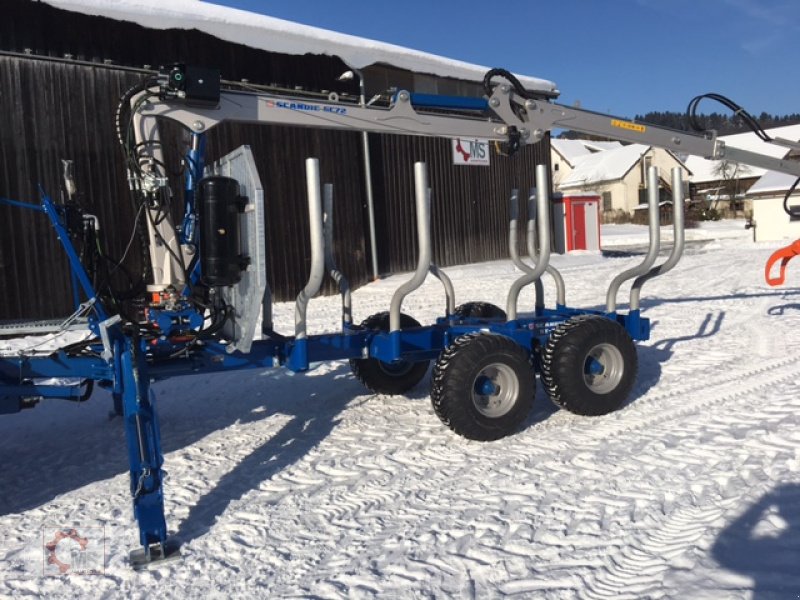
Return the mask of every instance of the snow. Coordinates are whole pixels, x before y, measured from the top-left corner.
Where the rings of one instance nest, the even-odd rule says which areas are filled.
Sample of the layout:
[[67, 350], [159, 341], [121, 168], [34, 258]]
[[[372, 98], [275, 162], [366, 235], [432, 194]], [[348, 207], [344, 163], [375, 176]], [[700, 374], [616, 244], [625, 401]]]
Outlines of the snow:
[[795, 182], [797, 178], [791, 175], [774, 171], [767, 171], [747, 190], [747, 196], [752, 195], [774, 193], [778, 192], [783, 193], [787, 192]]
[[[196, 29], [221, 39], [268, 51], [297, 55], [314, 54], [337, 56], [350, 67], [360, 69], [379, 62], [419, 73], [426, 73], [469, 81], [481, 82], [489, 68], [386, 43], [309, 26], [246, 11], [193, 0], [171, 0], [167, 3], [160, 0], [45, 0], [45, 2], [60, 9], [135, 23], [153, 29]], [[557, 95], [558, 91], [554, 82], [543, 79], [518, 74], [518, 79], [527, 89]]]
[[[168, 477], [165, 488], [168, 525], [183, 542], [182, 559], [139, 574], [126, 566], [127, 551], [136, 546], [136, 527], [131, 512], [124, 436], [120, 419], [109, 419], [110, 399], [102, 391], [84, 405], [52, 400], [30, 411], [0, 418], [0, 453], [5, 459], [0, 482], [0, 597], [365, 598], [793, 598], [800, 592], [797, 558], [800, 548], [800, 287], [772, 289], [763, 282], [763, 266], [776, 244], [754, 244], [741, 221], [724, 221], [699, 228], [675, 271], [645, 284], [641, 307], [653, 326], [651, 339], [639, 344], [639, 377], [630, 400], [621, 410], [600, 418], [579, 417], [553, 407], [539, 387], [534, 410], [519, 433], [494, 443], [475, 443], [456, 436], [435, 418], [428, 399], [428, 380], [404, 397], [367, 394], [343, 363], [325, 363], [303, 376], [273, 369], [179, 378], [155, 384]], [[70, 525], [105, 537], [106, 564], [102, 575], [43, 576], [42, 527]], [[642, 255], [583, 253], [552, 257], [566, 280], [569, 305], [599, 308], [612, 276], [642, 260]], [[520, 275], [508, 260], [448, 268], [460, 301], [481, 299], [503, 305], [511, 283]], [[386, 308], [406, 273], [372, 283], [354, 292], [354, 311], [359, 319]], [[442, 310], [445, 294], [431, 277], [403, 306], [421, 322], [431, 322]], [[309, 308], [311, 331], [331, 331], [338, 321], [339, 298], [313, 299]], [[604, 245], [643, 245], [643, 226], [603, 227]], [[292, 332], [293, 305], [279, 304], [274, 313], [280, 330]], [[800, 282], [798, 265], [789, 265], [789, 281]], [[533, 303], [526, 291], [522, 308]]]
[[[784, 158], [791, 150], [785, 146], [767, 143], [762, 140], [753, 132], [728, 135], [718, 137], [728, 146], [777, 158]], [[684, 162], [692, 174], [691, 181], [695, 183], [719, 182], [721, 178], [719, 170], [723, 161], [707, 159], [695, 156], [689, 156]], [[767, 134], [774, 138], [781, 138], [796, 142], [800, 139], [800, 125], [789, 125], [765, 130]], [[759, 177], [765, 173], [766, 169], [748, 165], [739, 169], [738, 178], [746, 178]]]
[[631, 144], [619, 148], [604, 151], [582, 157], [577, 161], [574, 170], [559, 184], [559, 188], [563, 190], [572, 187], [578, 187], [586, 185], [618, 180], [624, 177], [642, 156], [649, 150], [650, 146], [639, 144]]
[[617, 141], [604, 141], [584, 140], [580, 140], [586, 148], [593, 152], [598, 152], [608, 150], [616, 149], [622, 147], [621, 142]]
[[551, 146], [570, 166], [574, 167], [587, 156], [606, 151], [619, 149], [623, 147], [621, 143], [616, 141], [606, 142], [598, 142], [590, 140], [578, 139], [567, 139], [553, 138], [551, 141]]
[[575, 165], [577, 160], [590, 154], [591, 152], [581, 140], [563, 139], [555, 138], [551, 140], [551, 148], [560, 154], [565, 161], [571, 166]]

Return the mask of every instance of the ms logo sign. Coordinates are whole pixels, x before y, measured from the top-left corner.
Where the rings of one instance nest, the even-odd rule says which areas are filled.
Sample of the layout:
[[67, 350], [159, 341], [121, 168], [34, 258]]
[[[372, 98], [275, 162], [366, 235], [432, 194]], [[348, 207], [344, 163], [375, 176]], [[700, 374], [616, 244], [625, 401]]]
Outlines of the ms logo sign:
[[453, 165], [461, 165], [490, 166], [490, 154], [489, 141], [485, 139], [477, 139], [457, 138], [452, 140]]

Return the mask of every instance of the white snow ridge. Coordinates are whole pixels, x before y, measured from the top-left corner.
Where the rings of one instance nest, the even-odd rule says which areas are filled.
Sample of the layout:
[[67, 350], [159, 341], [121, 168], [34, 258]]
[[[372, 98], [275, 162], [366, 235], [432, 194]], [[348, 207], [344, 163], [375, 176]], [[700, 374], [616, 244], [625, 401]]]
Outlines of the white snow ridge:
[[[53, 401], [17, 415], [0, 417], [0, 455], [4, 457], [0, 501], [0, 597], [361, 598], [796, 598], [800, 592], [800, 289], [800, 265], [789, 264], [789, 286], [776, 290], [763, 283], [763, 264], [776, 245], [754, 245], [739, 221], [699, 231], [675, 271], [644, 286], [642, 312], [653, 321], [651, 340], [639, 344], [639, 377], [629, 403], [617, 412], [598, 418], [579, 417], [551, 406], [540, 387], [533, 412], [521, 432], [497, 442], [479, 443], [459, 438], [437, 420], [430, 406], [426, 381], [406, 397], [367, 394], [343, 363], [325, 363], [304, 376], [275, 369], [179, 378], [155, 385], [166, 463], [165, 503], [170, 531], [182, 541], [182, 559], [141, 573], [127, 567], [127, 552], [139, 543], [130, 504], [123, 424], [108, 417], [110, 398], [101, 392], [85, 405]], [[105, 538], [105, 565], [101, 574], [50, 575], [43, 554], [43, 527], [84, 527]], [[583, 253], [553, 258], [567, 281], [567, 299], [570, 306], [599, 309], [612, 276], [642, 259]], [[449, 268], [460, 301], [483, 300], [501, 305], [517, 273], [508, 261]], [[358, 320], [386, 308], [403, 275], [366, 285], [354, 294], [354, 311]], [[403, 311], [428, 324], [444, 310], [445, 297], [437, 281], [431, 280], [406, 300]], [[334, 331], [339, 321], [339, 297], [313, 299], [308, 311], [311, 332]], [[277, 330], [292, 331], [293, 305], [276, 306]], [[633, 240], [637, 230], [627, 225], [621, 236]], [[521, 309], [532, 305], [532, 292], [526, 292]]]

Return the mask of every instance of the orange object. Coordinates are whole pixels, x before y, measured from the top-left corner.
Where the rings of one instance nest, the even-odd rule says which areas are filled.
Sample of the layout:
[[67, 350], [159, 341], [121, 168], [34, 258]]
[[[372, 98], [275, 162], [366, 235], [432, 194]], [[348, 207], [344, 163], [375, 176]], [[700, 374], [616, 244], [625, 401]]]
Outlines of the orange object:
[[[782, 285], [785, 280], [785, 271], [787, 263], [795, 256], [800, 255], [800, 240], [797, 240], [791, 244], [774, 252], [767, 261], [765, 269], [765, 277], [768, 285], [773, 286]], [[778, 277], [770, 277], [770, 272], [773, 266], [780, 258], [780, 265]]]

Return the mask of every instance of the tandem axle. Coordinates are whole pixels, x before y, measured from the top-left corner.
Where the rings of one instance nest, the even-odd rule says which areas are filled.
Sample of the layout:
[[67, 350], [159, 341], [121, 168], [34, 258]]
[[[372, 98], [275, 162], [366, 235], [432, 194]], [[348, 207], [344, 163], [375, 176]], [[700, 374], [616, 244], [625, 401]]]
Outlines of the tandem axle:
[[[133, 309], [104, 288], [96, 289], [72, 239], [97, 242], [96, 219], [42, 196], [40, 206], [6, 200], [2, 202], [46, 213], [68, 256], [76, 289], [76, 317], [86, 318], [92, 337], [50, 353], [0, 357], [0, 412], [15, 412], [43, 398], [85, 399], [93, 382], [109, 390], [125, 426], [134, 512], [139, 527], [141, 548], [130, 556], [136, 568], [176, 555], [165, 522], [160, 434], [150, 388], [151, 381], [187, 374], [283, 366], [300, 373], [318, 361], [349, 360], [353, 373], [370, 391], [400, 395], [421, 382], [433, 361], [431, 396], [434, 412], [453, 431], [472, 440], [492, 441], [517, 431], [532, 407], [537, 375], [551, 401], [579, 415], [601, 415], [622, 406], [636, 381], [637, 359], [634, 342], [649, 338], [649, 321], [640, 315], [639, 296], [644, 283], [677, 265], [683, 251], [683, 184], [679, 168], [672, 172], [675, 241], [667, 261], [655, 266], [660, 248], [658, 173], [654, 166], [648, 170], [649, 250], [640, 264], [616, 276], [607, 291], [604, 311], [568, 308], [563, 277], [550, 263], [550, 185], [546, 166], [536, 166], [536, 189], [528, 195], [527, 262], [517, 254], [520, 191], [510, 192], [509, 255], [522, 274], [512, 285], [503, 308], [479, 301], [456, 304], [453, 286], [445, 272], [431, 262], [429, 171], [423, 161], [414, 165], [418, 260], [416, 271], [396, 290], [388, 310], [354, 324], [348, 280], [336, 267], [332, 241], [333, 187], [321, 184], [317, 159], [305, 161], [312, 261], [308, 281], [295, 300], [295, 334], [287, 337], [274, 330], [265, 258], [263, 191], [249, 148], [241, 147], [212, 165], [205, 166], [205, 133], [223, 121], [242, 121], [401, 134], [490, 139], [506, 154], [541, 139], [547, 130], [561, 126], [716, 157], [737, 155], [710, 137], [641, 126], [627, 127], [624, 120], [561, 106], [529, 95], [510, 73], [495, 69], [486, 75], [487, 98], [475, 99], [417, 96], [401, 90], [384, 106], [353, 105], [331, 97], [326, 103], [274, 94], [219, 90], [207, 69], [193, 70], [179, 65], [130, 89], [121, 100], [116, 125], [139, 215], [146, 221], [151, 277]], [[177, 121], [191, 134], [185, 162], [182, 221], [174, 225], [157, 118]], [[332, 334], [307, 334], [308, 301], [318, 293], [326, 273], [337, 283], [343, 301], [340, 329]], [[428, 326], [402, 312], [403, 300], [431, 274], [444, 285], [446, 313]], [[542, 279], [545, 275], [555, 281], [556, 306], [545, 308]], [[622, 284], [632, 280], [628, 312], [618, 311], [617, 297]], [[531, 310], [519, 311], [521, 291], [534, 285]], [[746, 155], [740, 159], [776, 169], [775, 158]], [[47, 378], [70, 378], [79, 384], [46, 384]], [[777, 168], [800, 172], [799, 165], [777, 161]], [[510, 84], [492, 85], [492, 76], [504, 76]], [[204, 85], [190, 85], [199, 72]]]

